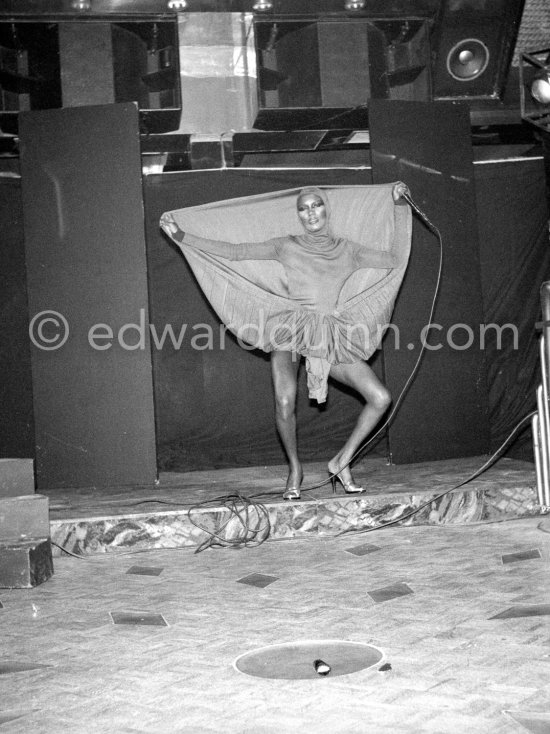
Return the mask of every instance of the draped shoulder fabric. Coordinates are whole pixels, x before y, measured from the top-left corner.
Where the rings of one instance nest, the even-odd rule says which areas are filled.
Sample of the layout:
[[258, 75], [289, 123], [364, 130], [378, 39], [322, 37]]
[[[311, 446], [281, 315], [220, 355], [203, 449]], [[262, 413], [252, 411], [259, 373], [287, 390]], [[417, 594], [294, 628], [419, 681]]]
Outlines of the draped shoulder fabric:
[[[379, 346], [385, 327], [389, 324], [395, 301], [408, 263], [412, 226], [410, 209], [402, 199], [397, 204], [392, 197], [393, 184], [356, 186], [324, 186], [314, 189], [326, 205], [328, 226], [320, 236], [306, 233], [297, 213], [297, 199], [303, 189], [292, 189], [232, 199], [166, 212], [161, 219], [161, 226], [178, 246], [190, 265], [201, 288], [219, 317], [241, 342], [268, 352], [275, 350], [294, 351], [306, 357], [309, 397], [323, 403], [326, 399], [328, 374], [332, 365], [367, 360]], [[167, 225], [167, 218], [175, 222], [185, 235], [181, 241]]]

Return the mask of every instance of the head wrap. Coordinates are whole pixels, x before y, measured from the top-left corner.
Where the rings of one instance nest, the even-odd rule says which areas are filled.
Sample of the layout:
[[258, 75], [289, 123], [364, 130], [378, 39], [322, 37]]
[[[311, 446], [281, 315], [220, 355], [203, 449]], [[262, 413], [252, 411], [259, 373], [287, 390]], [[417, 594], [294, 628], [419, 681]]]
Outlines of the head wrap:
[[[315, 186], [311, 186], [300, 189], [296, 202], [297, 208], [299, 199], [305, 195], [312, 194], [318, 196], [324, 204], [326, 213], [326, 220], [324, 226], [319, 230], [315, 232], [309, 232], [304, 227], [304, 232], [297, 238], [305, 245], [319, 249], [325, 248], [333, 245], [334, 240], [330, 222], [331, 213], [329, 201], [326, 192]], [[302, 227], [304, 226], [302, 221], [300, 220]]]

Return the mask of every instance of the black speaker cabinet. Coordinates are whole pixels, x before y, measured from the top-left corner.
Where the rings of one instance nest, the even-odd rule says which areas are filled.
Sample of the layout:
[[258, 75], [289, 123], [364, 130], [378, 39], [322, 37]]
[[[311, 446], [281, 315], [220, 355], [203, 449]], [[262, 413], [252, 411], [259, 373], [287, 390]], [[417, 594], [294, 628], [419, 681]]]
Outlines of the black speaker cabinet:
[[178, 129], [181, 115], [178, 21], [174, 15], [156, 22], [144, 21], [113, 22], [107, 19], [60, 18], [54, 22], [47, 21], [33, 22], [0, 22], [0, 127], [3, 132], [18, 135], [19, 113], [26, 111], [131, 102], [137, 103], [139, 108], [140, 131], [144, 134], [158, 134]]
[[343, 126], [348, 124], [342, 115], [343, 111], [364, 109], [370, 99], [429, 100], [431, 94], [429, 25], [425, 19], [417, 18], [374, 19], [361, 16], [353, 19], [329, 18], [309, 20], [259, 20], [254, 24], [258, 65], [259, 114], [254, 126], [260, 129], [291, 129], [309, 124]]
[[432, 77], [434, 99], [499, 99], [503, 92], [518, 32], [525, 0], [442, 0], [433, 30], [432, 43], [433, 60]]
[[[366, 102], [373, 92], [377, 96], [387, 97], [384, 69], [375, 69], [375, 62], [383, 60], [383, 43], [382, 34], [372, 24], [340, 22], [321, 22], [304, 25], [284, 35], [276, 45], [277, 68], [283, 79], [279, 87], [280, 107], [327, 107], [352, 106]], [[378, 53], [368, 54], [371, 47], [378, 48]]]

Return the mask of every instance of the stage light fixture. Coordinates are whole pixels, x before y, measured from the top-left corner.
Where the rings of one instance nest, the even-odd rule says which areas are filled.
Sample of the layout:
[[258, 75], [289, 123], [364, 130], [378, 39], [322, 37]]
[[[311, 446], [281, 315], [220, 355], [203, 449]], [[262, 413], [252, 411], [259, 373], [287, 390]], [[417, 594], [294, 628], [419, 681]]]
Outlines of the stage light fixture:
[[521, 54], [520, 75], [520, 91], [521, 119], [545, 131], [550, 133], [550, 48]]
[[542, 104], [550, 104], [550, 71], [546, 70], [536, 76], [532, 81], [530, 90], [533, 97], [536, 101]]
[[253, 11], [258, 13], [267, 12], [271, 12], [273, 9], [273, 2], [270, 0], [256, 0], [253, 6]]

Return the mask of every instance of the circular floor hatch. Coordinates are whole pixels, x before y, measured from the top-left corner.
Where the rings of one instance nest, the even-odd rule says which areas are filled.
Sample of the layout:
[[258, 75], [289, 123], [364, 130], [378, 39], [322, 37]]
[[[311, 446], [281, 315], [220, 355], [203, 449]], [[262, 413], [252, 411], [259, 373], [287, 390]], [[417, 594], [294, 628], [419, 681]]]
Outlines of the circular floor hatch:
[[234, 664], [237, 670], [251, 676], [274, 679], [309, 679], [347, 675], [372, 667], [381, 661], [383, 655], [380, 650], [368, 644], [335, 640], [321, 641], [311, 641], [307, 640], [280, 644], [261, 648], [248, 652], [238, 657]]

